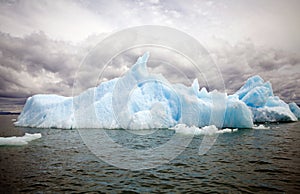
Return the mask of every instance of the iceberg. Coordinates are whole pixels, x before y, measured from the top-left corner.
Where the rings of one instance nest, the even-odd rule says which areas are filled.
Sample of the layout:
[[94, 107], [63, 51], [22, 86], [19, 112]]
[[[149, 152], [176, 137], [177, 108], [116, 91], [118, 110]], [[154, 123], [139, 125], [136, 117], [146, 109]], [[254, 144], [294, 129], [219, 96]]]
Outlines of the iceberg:
[[274, 95], [270, 83], [257, 76], [250, 78], [234, 95], [228, 95], [215, 90], [210, 92], [204, 87], [200, 89], [199, 84], [196, 78], [190, 87], [182, 84], [172, 84], [160, 74], [153, 74], [147, 71], [147, 63], [149, 56], [148, 52], [139, 57], [137, 61], [126, 74], [121, 77], [110, 80], [102, 83], [96, 87], [91, 88], [74, 97], [66, 97], [55, 95], [47, 95], [39, 94], [28, 98], [24, 107], [15, 124], [17, 126], [22, 126], [44, 128], [100, 128], [113, 129], [120, 128], [138, 130], [136, 129], [170, 128], [182, 125], [199, 127], [212, 126], [216, 128], [253, 128], [255, 122], [296, 121], [296, 117], [287, 104]]

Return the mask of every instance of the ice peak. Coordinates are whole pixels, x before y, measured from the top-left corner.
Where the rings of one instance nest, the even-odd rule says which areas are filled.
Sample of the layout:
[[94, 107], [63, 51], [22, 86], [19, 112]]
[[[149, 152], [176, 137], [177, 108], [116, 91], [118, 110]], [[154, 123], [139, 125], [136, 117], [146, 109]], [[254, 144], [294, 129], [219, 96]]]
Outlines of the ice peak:
[[150, 55], [149, 52], [146, 52], [142, 55], [144, 56], [139, 57], [135, 64], [132, 66], [131, 71], [135, 77], [144, 77], [148, 75], [147, 64], [148, 60]]

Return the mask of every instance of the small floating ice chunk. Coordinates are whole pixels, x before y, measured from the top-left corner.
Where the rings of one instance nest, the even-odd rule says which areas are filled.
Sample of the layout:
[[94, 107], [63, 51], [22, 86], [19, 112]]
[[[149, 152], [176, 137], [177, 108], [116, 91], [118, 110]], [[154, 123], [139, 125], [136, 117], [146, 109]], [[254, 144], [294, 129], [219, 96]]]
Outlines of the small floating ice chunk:
[[228, 133], [235, 132], [239, 129], [228, 129], [230, 128], [221, 129], [219, 130], [215, 125], [211, 125], [200, 128], [193, 126], [188, 126], [184, 124], [177, 124], [177, 125], [169, 129], [172, 129], [176, 131], [176, 133], [178, 133], [188, 135], [211, 135], [215, 134]]
[[216, 134], [218, 130], [218, 128], [217, 127], [213, 125], [207, 126], [200, 128], [199, 128], [195, 126], [188, 126], [184, 124], [177, 124], [177, 125], [169, 129], [172, 129], [176, 131], [176, 133], [178, 133], [188, 135], [203, 135], [207, 134], [209, 135]]
[[225, 129], [218, 130], [217, 133], [230, 133], [235, 132], [239, 129], [236, 128], [234, 129], [227, 128], [223, 128]]
[[25, 135], [21, 137], [11, 136], [13, 137], [0, 137], [0, 145], [25, 145], [29, 143], [27, 142], [29, 142], [36, 139], [41, 138], [41, 133], [37, 133], [33, 134], [25, 133]]
[[260, 125], [254, 125], [253, 129], [269, 129], [271, 128], [262, 124], [258, 124]]

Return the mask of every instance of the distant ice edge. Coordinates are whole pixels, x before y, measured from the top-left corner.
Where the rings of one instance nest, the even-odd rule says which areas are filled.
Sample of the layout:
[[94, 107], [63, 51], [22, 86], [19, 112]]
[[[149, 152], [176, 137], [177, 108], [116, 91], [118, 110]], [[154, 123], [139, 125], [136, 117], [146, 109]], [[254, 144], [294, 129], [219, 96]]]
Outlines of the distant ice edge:
[[[297, 121], [300, 116], [300, 108], [294, 103], [287, 104], [277, 96], [274, 96], [271, 84], [270, 82], [266, 82], [258, 75], [249, 78], [243, 86], [233, 95], [229, 95], [216, 91], [208, 92], [205, 87], [200, 90], [197, 78], [189, 88], [182, 84], [172, 84], [161, 75], [149, 73], [146, 65], [149, 57], [149, 53], [144, 53], [124, 76], [104, 82], [97, 86], [89, 89], [77, 96], [71, 97], [65, 97], [52, 94], [49, 95], [39, 94], [28, 98], [24, 107], [15, 124], [17, 126], [44, 128], [106, 128], [110, 129], [117, 128], [135, 129], [158, 128], [169, 128], [182, 124], [189, 126], [203, 127], [215, 125], [218, 128], [253, 128], [253, 123], [260, 122], [286, 122]], [[216, 100], [226, 104], [226, 109], [216, 114], [211, 119], [211, 113], [218, 109], [214, 105]], [[124, 88], [134, 88], [129, 97], [124, 96]], [[116, 110], [116, 106], [113, 102], [123, 105]], [[117, 100], [114, 99], [117, 94]], [[122, 101], [123, 97], [126, 101]], [[222, 125], [220, 121], [224, 121]]]

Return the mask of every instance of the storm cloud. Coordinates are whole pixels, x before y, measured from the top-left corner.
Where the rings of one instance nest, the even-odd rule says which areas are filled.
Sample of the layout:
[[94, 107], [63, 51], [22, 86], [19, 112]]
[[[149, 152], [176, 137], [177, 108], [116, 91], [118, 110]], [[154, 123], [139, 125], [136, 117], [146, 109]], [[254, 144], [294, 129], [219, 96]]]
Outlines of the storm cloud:
[[[95, 58], [94, 62], [85, 63], [86, 58], [101, 40], [117, 31], [130, 27], [148, 24], [168, 26], [182, 31], [194, 37], [205, 47], [220, 71], [221, 76], [213, 79], [223, 79], [226, 92], [231, 94], [239, 88], [250, 76], [258, 74], [266, 81], [270, 81], [273, 86], [274, 93], [288, 102], [294, 101], [300, 105], [300, 90], [298, 89], [300, 77], [300, 41], [299, 37], [300, 27], [298, 20], [300, 13], [297, 9], [300, 1], [271, 1], [267, 0], [246, 2], [232, 0], [225, 3], [220, 1], [192, 1], [188, 3], [183, 1], [88, 1], [73, 1], [69, 0], [57, 1], [16, 1], [0, 1], [0, 111], [9, 109], [11, 103], [12, 109], [16, 109], [14, 105], [21, 105], [27, 97], [40, 93], [52, 93], [68, 96], [74, 95], [100, 83], [120, 76], [128, 70], [143, 50], [135, 49], [129, 50], [114, 58], [107, 66], [103, 72], [101, 59]], [[188, 85], [194, 78], [198, 78], [201, 86], [208, 87], [203, 79], [196, 74], [189, 66], [186, 60], [166, 51], [153, 49], [151, 53], [149, 64], [149, 71], [156, 73], [160, 73], [172, 82], [176, 83], [181, 82]], [[210, 85], [209, 90], [214, 89], [214, 85]], [[75, 84], [80, 79], [80, 84]]]
[[76, 50], [71, 46], [64, 42], [58, 41], [51, 41], [43, 32], [32, 34], [23, 38], [12, 37], [8, 34], [0, 33], [0, 44], [1, 56], [0, 60], [1, 66], [1, 91], [0, 96], [23, 97], [28, 96], [34, 93], [42, 93], [57, 92], [57, 88], [61, 88], [62, 91], [68, 91], [72, 81], [72, 75], [74, 72], [74, 67], [78, 62], [78, 57], [76, 54]]

